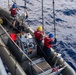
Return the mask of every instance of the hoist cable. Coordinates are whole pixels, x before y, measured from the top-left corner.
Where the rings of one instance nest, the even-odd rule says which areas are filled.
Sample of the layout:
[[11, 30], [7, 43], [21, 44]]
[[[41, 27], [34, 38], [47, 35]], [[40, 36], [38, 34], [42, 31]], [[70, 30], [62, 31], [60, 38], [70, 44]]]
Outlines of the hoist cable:
[[55, 4], [54, 0], [53, 1], [53, 17], [54, 29], [54, 36], [55, 34], [54, 38], [56, 38], [56, 29], [55, 18]]
[[43, 8], [43, 0], [42, 1], [42, 26], [44, 32], [44, 19]]

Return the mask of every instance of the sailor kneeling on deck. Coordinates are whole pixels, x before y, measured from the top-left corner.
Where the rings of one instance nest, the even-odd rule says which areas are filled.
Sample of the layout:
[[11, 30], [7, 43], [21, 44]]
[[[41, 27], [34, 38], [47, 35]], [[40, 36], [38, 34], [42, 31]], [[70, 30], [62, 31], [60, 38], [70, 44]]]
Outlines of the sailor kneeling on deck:
[[49, 59], [51, 56], [51, 50], [50, 47], [51, 49], [54, 43], [55, 45], [57, 41], [55, 37], [55, 40], [53, 41], [54, 34], [50, 33], [48, 37], [47, 35], [44, 39], [44, 52], [47, 56]]

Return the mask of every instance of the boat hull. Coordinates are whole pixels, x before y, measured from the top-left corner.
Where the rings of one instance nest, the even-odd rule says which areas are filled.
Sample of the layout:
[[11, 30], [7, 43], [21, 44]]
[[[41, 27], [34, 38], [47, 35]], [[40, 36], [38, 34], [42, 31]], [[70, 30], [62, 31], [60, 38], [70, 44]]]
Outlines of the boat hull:
[[[56, 65], [61, 65], [62, 64], [66, 66], [65, 69], [62, 72], [63, 75], [76, 75], [75, 71], [72, 69], [72, 67], [70, 67], [70, 65], [68, 65], [68, 63], [65, 60], [64, 61], [62, 57], [57, 55], [57, 53], [53, 49], [51, 49], [51, 55], [53, 59], [52, 59], [51, 63], [53, 63], [54, 64], [57, 61]], [[4, 47], [0, 47], [0, 54], [1, 56], [7, 64], [12, 73], [15, 73], [15, 67], [14, 67], [16, 64], [15, 63], [16, 63], [16, 61], [14, 61], [13, 57], [10, 57], [10, 53], [8, 53], [8, 50], [5, 48]], [[29, 30], [30, 33], [33, 34], [34, 31], [29, 26], [25, 25], [26, 29]], [[4, 9], [1, 9], [1, 12], [6, 13], [6, 15], [5, 15], [9, 19], [9, 16], [7, 15], [8, 13], [5, 12]], [[21, 74], [21, 72], [19, 70], [17, 71], [18, 74], [16, 74], [16, 75], [25, 75], [25, 74]], [[18, 64], [19, 67], [21, 68], [20, 65]], [[41, 46], [43, 48], [43, 45]], [[57, 61], [57, 59], [60, 59]], [[11, 63], [13, 64], [11, 65]], [[10, 67], [12, 67], [12, 69]], [[63, 63], [63, 62], [65, 62]], [[13, 74], [13, 75], [15, 75]], [[10, 57], [10, 58], [9, 57]], [[10, 61], [9, 60], [10, 60]]]
[[0, 56], [1, 56], [3, 60], [6, 64], [10, 71], [13, 75], [27, 75], [25, 73], [19, 64], [14, 58], [10, 52], [9, 53], [9, 49], [8, 51], [1, 39], [0, 40]]

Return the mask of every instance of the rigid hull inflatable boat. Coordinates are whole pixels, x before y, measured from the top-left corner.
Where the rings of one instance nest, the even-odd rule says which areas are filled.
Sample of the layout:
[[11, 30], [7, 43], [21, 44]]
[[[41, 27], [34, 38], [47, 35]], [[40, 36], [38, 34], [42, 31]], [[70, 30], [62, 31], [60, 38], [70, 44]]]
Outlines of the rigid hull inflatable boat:
[[[76, 74], [74, 70], [70, 67], [71, 66], [67, 64], [60, 55], [61, 54], [56, 53], [52, 48], [51, 51], [52, 49], [51, 53], [52, 57], [50, 60], [49, 58], [50, 62], [47, 62], [45, 58], [42, 56], [37, 55], [37, 51], [36, 47], [37, 45], [33, 36], [33, 32], [34, 32], [30, 27], [25, 24], [23, 24], [25, 31], [24, 35], [23, 36], [21, 31], [21, 33], [16, 32], [16, 30], [11, 29], [6, 25], [1, 26], [0, 24], [0, 31], [1, 29], [0, 35], [1, 33], [0, 44], [0, 54], [3, 59], [13, 75], [16, 75], [14, 74], [19, 75], [61, 75], [59, 74], [66, 75], [74, 75]], [[10, 16], [8, 12], [3, 9], [1, 9], [0, 12], [1, 16], [3, 16], [7, 22], [8, 25], [10, 25]], [[17, 35], [17, 39], [18, 41], [16, 42], [13, 41], [9, 34], [12, 34], [10, 33], [15, 33]], [[27, 45], [24, 44], [24, 46], [18, 43], [19, 41], [20, 39], [20, 42], [24, 42], [29, 46], [24, 48], [26, 48], [24, 51], [23, 47]], [[24, 39], [28, 39], [25, 41], [30, 41], [26, 43], [24, 40]], [[43, 48], [43, 45], [39, 46]], [[18, 53], [19, 51], [19, 55]], [[30, 44], [27, 44], [28, 43]]]

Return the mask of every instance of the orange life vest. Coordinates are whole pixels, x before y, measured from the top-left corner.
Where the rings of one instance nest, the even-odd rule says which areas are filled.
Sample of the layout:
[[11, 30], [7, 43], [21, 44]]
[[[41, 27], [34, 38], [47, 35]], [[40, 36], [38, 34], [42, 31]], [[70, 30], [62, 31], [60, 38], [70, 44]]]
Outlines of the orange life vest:
[[44, 33], [41, 31], [35, 31], [34, 34], [37, 40], [42, 40], [42, 39], [41, 35]]
[[48, 47], [46, 48], [50, 48], [54, 45], [48, 43], [52, 41], [52, 38], [46, 37], [44, 39], [44, 46]]
[[10, 9], [11, 15], [12, 16], [16, 16], [17, 12], [17, 8], [12, 8]]

